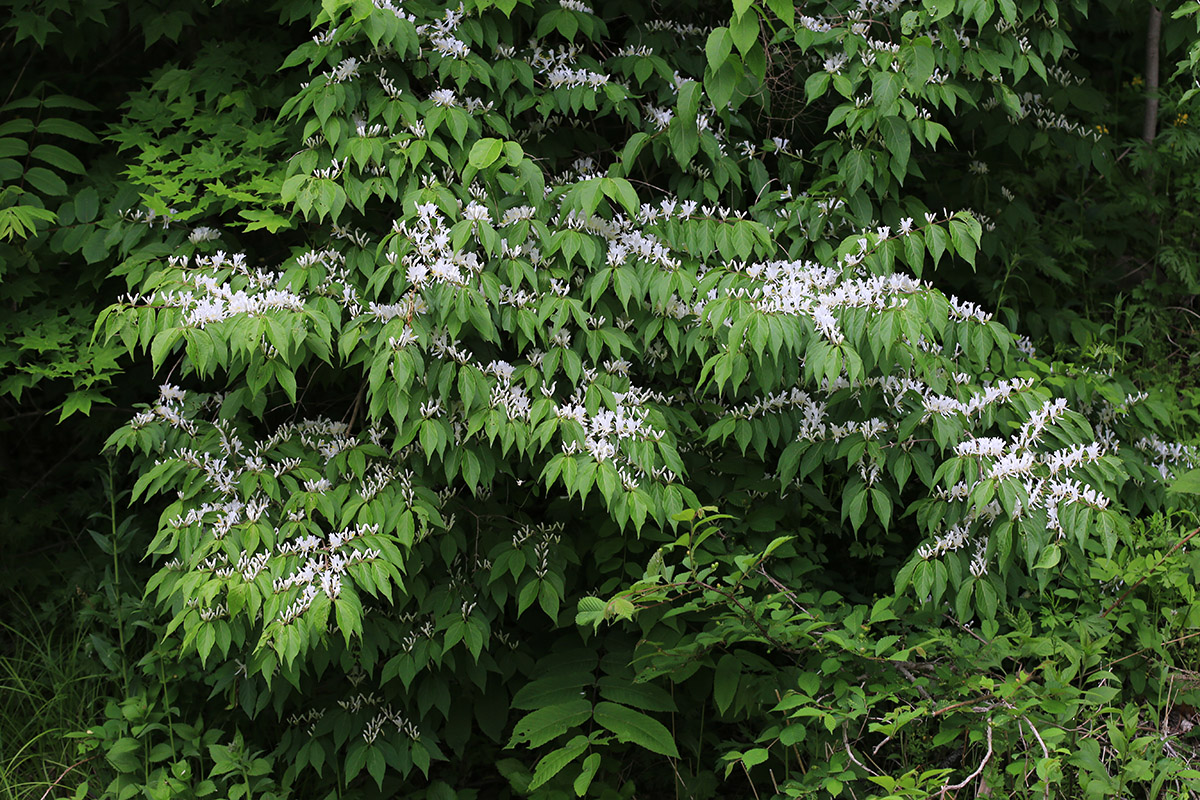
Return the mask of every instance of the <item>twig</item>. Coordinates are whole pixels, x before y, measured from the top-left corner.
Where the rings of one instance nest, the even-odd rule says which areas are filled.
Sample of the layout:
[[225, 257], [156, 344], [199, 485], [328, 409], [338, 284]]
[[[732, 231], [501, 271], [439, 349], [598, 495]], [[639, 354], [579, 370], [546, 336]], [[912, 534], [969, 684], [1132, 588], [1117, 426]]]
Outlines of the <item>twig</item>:
[[[1194, 632], [1163, 642], [1162, 645], [1166, 645], [1178, 643], [1195, 637], [1200, 635], [1200, 631], [1194, 631]], [[1109, 667], [1128, 659], [1147, 652], [1150, 648], [1143, 648], [1135, 652], [1114, 660], [1108, 664]]]
[[852, 761], [861, 768], [872, 775], [878, 776], [880, 774], [863, 764], [854, 754], [849, 743], [847, 730], [848, 726], [846, 722], [843, 725], [843, 740], [846, 751]]
[[[807, 770], [797, 746], [794, 742], [791, 747], [796, 758], [798, 765], [801, 770], [802, 774], [807, 774]], [[782, 703], [782, 697], [779, 690], [774, 689], [778, 702]], [[785, 765], [786, 763], [786, 756], [785, 758]]]
[[1200, 314], [1194, 311], [1183, 306], [1169, 306], [1165, 308], [1172, 310], [1178, 310], [1199, 318], [1200, 318]]
[[11, 99], [17, 88], [22, 78], [30, 63], [32, 62], [34, 55], [37, 51], [35, 50], [30, 53], [23, 64], [6, 97], [5, 96], [4, 104], [6, 105]]
[[[1019, 719], [1024, 721], [1028, 726], [1039, 743], [1046, 759], [1050, 759], [1050, 754], [1048, 748], [1045, 743], [1040, 734], [1029, 718], [1022, 715]], [[1048, 781], [1045, 788], [1045, 799], [1049, 800], [1050, 794], [1050, 784]]]
[[360, 386], [353, 403], [350, 419], [347, 425], [347, 430], [352, 430], [357, 420], [362, 404], [364, 392], [368, 383], [363, 382]]
[[71, 765], [64, 770], [56, 780], [48, 788], [40, 800], [45, 800], [56, 787], [58, 786], [65, 776], [77, 767], [96, 758], [98, 754], [94, 754]]
[[63, 456], [46, 471], [32, 484], [25, 491], [21, 498], [22, 501], [41, 484], [61, 465], [75, 454], [83, 444], [81, 439]]
[[956, 791], [965, 787], [974, 780], [979, 777], [992, 756], [993, 750], [993, 724], [989, 718], [987, 729], [987, 750], [984, 756], [976, 770], [960, 783], [943, 787], [939, 793], [939, 797], [944, 797], [948, 791]]
[[939, 709], [934, 709], [933, 716], [937, 716], [954, 709], [972, 705], [988, 699], [993, 696], [989, 691], [975, 698], [949, 705]]
[[924, 686], [917, 683], [917, 679], [906, 667], [903, 663], [896, 663], [895, 668], [916, 688], [923, 698], [933, 703], [933, 698]]
[[1038, 741], [1044, 754], [1044, 757], [1049, 758], [1050, 754], [1048, 749], [1038, 731], [1031, 721], [1027, 717], [1023, 716], [1019, 718], [1024, 721], [1030, 728], [1035, 737]]
[[990, 641], [984, 638], [974, 631], [969, 628], [956, 618], [948, 614], [943, 614], [943, 617], [956, 625], [965, 632], [968, 633], [985, 645], [991, 645]]
[[1174, 545], [1146, 574], [1123, 592], [1103, 613], [1100, 618], [1103, 619], [1118, 606], [1139, 586], [1151, 575], [1177, 550], [1200, 532], [1200, 526], [1192, 531], [1185, 537]]
[[739, 761], [747, 778], [748, 782], [756, 800], [760, 800], [757, 790], [744, 761]]

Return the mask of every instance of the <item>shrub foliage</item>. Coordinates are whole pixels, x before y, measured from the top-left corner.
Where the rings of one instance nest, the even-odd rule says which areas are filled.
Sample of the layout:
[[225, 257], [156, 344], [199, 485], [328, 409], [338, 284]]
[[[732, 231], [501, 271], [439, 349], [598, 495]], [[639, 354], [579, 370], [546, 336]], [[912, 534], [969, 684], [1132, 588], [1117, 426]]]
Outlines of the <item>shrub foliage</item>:
[[[1113, 138], [1095, 125], [1087, 56], [1072, 37], [1090, 4], [1036, 0], [731, 4], [481, 0], [457, 6], [386, 0], [288, 1], [269, 11], [230, 3], [237, 26], [190, 5], [141, 26], [147, 41], [205, 35], [129, 94], [106, 136], [120, 170], [91, 182], [79, 158], [41, 138], [87, 133], [70, 120], [6, 123], [10, 154], [29, 157], [6, 193], [0, 232], [32, 260], [63, 252], [104, 266], [111, 293], [71, 362], [96, 364], [61, 404], [65, 416], [119, 390], [116, 352], [153, 370], [160, 388], [108, 441], [130, 464], [147, 534], [111, 519], [109, 591], [117, 632], [111, 660], [134, 674], [79, 747], [105, 756], [90, 788], [110, 796], [580, 797], [685, 796], [1094, 796], [1193, 792], [1191, 717], [1195, 555], [1186, 546], [1192, 476], [1164, 489], [1197, 463], [1175, 395], [1142, 387], [1089, 355], [1060, 362], [988, 307], [1021, 308], [1053, 330], [1043, 291], [1069, 291], [1083, 279], [1049, 224], [1034, 224], [1048, 184], [1073, 175], [1158, 196], [1144, 165], [1126, 175]], [[149, 557], [132, 596], [121, 594], [120, 555]], [[1165, 27], [1179, 49], [1195, 36], [1188, 7]], [[14, 24], [25, 37], [55, 16], [45, 8]], [[37, 160], [84, 178], [74, 191]], [[86, 108], [41, 92], [37, 108]], [[1005, 162], [1035, 174], [1009, 187]], [[1079, 321], [1081, 348], [1102, 329]], [[124, 631], [130, 613], [150, 637]], [[42, 196], [69, 196], [55, 212]]]

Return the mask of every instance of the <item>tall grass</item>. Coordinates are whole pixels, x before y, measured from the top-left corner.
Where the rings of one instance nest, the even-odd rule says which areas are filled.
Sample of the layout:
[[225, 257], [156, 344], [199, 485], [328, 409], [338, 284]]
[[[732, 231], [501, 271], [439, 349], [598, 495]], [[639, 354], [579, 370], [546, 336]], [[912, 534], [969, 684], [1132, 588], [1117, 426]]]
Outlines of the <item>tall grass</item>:
[[89, 653], [88, 634], [72, 604], [36, 613], [26, 600], [19, 599], [9, 608], [25, 609], [20, 618], [0, 622], [0, 800], [32, 800], [67, 797], [79, 782], [71, 773], [86, 765], [77, 754], [75, 739], [65, 738], [67, 733], [85, 727], [100, 715], [104, 699], [112, 692], [112, 678]]

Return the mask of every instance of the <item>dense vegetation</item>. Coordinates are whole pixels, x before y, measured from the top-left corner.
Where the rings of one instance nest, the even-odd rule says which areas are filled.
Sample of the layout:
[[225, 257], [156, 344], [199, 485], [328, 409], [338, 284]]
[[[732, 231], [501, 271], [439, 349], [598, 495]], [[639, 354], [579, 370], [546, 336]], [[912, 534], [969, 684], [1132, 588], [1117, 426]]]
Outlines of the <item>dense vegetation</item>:
[[731, 4], [581, 0], [158, 2], [5, 0], [0, 138], [0, 388], [7, 551], [0, 661], [0, 784], [6, 797], [241, 798], [1191, 797], [1200, 794], [1197, 647], [1197, 413], [1200, 139], [1188, 118], [1200, 78], [1200, 5], [1040, 0], [736, 0]]

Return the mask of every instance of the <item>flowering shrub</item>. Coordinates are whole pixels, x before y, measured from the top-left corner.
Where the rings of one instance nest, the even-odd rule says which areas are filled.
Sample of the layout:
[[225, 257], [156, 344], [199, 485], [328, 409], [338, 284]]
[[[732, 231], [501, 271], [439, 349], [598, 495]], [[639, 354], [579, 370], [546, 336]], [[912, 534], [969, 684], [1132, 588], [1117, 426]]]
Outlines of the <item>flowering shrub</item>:
[[[972, 127], [1000, 119], [1007, 130], [1098, 141], [1030, 83], [1065, 83], [1069, 42], [1055, 2], [832, 2], [819, 9], [772, 1], [697, 11], [689, 5], [481, 0], [453, 7], [388, 0], [281, 3], [284, 22], [313, 34], [274, 61], [206, 45], [192, 70], [165, 69], [135, 98], [115, 133], [142, 204], [105, 218], [129, 291], [99, 316], [98, 341], [148, 359], [162, 386], [109, 443], [133, 454], [136, 498], [159, 504], [147, 593], [166, 617], [162, 633], [240, 720], [237, 767], [247, 776], [265, 747], [279, 766], [270, 791], [357, 796], [629, 796], [633, 791], [718, 796], [719, 764], [758, 791], [919, 797], [1010, 780], [983, 770], [1031, 736], [1042, 754], [1009, 777], [1023, 789], [1091, 785], [1063, 775], [1059, 752], [1101, 734], [1072, 735], [1052, 693], [1030, 688], [1027, 660], [1063, 641], [1119, 640], [1095, 584], [1133, 575], [1131, 547], [1147, 538], [1137, 514], [1164, 506], [1163, 485], [1199, 461], [1194, 448], [1171, 442], [1170, 402], [1110, 373], [1050, 361], [978, 303], [939, 288], [997, 250], [994, 219], [947, 201], [959, 194], [922, 179]], [[1082, 629], [1030, 616], [1031, 598], [1085, 597]], [[1044, 683], [1120, 679], [1081, 655]], [[140, 736], [123, 731], [106, 753], [124, 773]], [[900, 730], [945, 715], [946, 724], [904, 751]], [[1171, 781], [1189, 781], [1184, 762], [1163, 750]], [[1184, 587], [1160, 586], [1163, 603], [1191, 603]]]

